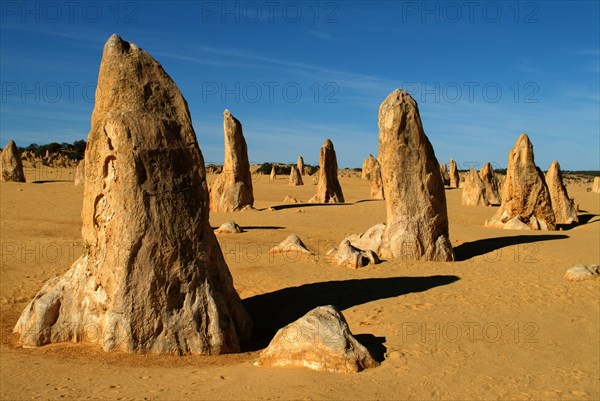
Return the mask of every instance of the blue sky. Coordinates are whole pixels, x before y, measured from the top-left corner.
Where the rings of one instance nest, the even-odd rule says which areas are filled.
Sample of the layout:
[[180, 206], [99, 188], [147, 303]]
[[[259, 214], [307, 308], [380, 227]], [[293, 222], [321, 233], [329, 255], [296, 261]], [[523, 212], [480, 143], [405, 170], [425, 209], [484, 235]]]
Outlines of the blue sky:
[[1, 2], [0, 59], [1, 96], [0, 111], [0, 143], [13, 139], [22, 147], [31, 143], [70, 142], [87, 137], [102, 46], [113, 32], [145, 49], [164, 66], [187, 99], [202, 152], [207, 162], [223, 163], [222, 111], [227, 107], [243, 124], [251, 162], [294, 162], [300, 153], [308, 164], [318, 163], [319, 148], [327, 137], [334, 141], [340, 167], [359, 167], [368, 153], [377, 154], [377, 114], [380, 103], [396, 87], [408, 90], [418, 102], [425, 130], [441, 163], [453, 157], [462, 168], [491, 161], [495, 166], [506, 167], [507, 153], [521, 132], [527, 132], [533, 142], [537, 164], [544, 170], [556, 159], [564, 170], [600, 169], [600, 10], [598, 1], [472, 1], [468, 2], [424, 1], [371, 2], [351, 1], [280, 1], [89, 1]]

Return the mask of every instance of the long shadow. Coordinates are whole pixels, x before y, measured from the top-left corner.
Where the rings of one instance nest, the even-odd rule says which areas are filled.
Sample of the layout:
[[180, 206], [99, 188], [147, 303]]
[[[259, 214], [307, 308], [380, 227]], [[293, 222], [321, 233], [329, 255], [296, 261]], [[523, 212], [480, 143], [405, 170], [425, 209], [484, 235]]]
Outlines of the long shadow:
[[318, 306], [333, 305], [342, 310], [376, 300], [395, 297], [415, 292], [423, 292], [435, 287], [450, 284], [460, 279], [453, 275], [422, 277], [400, 277], [359, 279], [313, 283], [279, 290], [270, 293], [254, 296], [243, 300], [243, 304], [252, 317], [254, 328], [254, 335], [252, 341], [244, 346], [248, 350], [256, 350], [264, 348], [272, 338], [277, 330], [296, 320]]
[[38, 180], [30, 182], [33, 184], [39, 184], [52, 183], [65, 182], [69, 182], [73, 183], [73, 180]]
[[471, 258], [489, 253], [499, 249], [513, 245], [544, 241], [570, 238], [566, 235], [521, 235], [517, 236], [510, 236], [482, 239], [464, 243], [454, 248], [456, 261], [462, 261], [467, 260]]
[[286, 227], [278, 226], [242, 226], [240, 227], [244, 230], [278, 230], [283, 229]]
[[[270, 207], [274, 210], [280, 210], [298, 208], [314, 207], [321, 206], [321, 207], [326, 206], [344, 206], [353, 205], [350, 203], [298, 203], [296, 204], [285, 204], [272, 206]], [[265, 209], [260, 209], [263, 210]]]

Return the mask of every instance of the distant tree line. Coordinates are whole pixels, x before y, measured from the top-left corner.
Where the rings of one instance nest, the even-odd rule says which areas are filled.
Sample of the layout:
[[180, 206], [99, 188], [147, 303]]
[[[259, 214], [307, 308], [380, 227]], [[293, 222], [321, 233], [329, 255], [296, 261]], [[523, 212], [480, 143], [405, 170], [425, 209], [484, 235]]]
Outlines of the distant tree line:
[[57, 153], [67, 156], [70, 160], [79, 160], [83, 159], [86, 146], [86, 140], [77, 140], [70, 144], [65, 142], [61, 143], [57, 143], [55, 142], [43, 145], [40, 145], [33, 143], [26, 147], [18, 147], [19, 152], [28, 151], [33, 152], [37, 156], [44, 157], [47, 150], [50, 154]]

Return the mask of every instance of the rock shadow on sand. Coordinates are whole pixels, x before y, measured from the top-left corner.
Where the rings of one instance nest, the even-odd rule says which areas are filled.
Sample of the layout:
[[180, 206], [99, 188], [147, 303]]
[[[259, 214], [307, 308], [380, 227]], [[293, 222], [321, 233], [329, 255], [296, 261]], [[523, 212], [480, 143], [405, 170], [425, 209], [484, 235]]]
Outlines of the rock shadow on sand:
[[553, 240], [565, 239], [570, 238], [566, 235], [556, 234], [551, 234], [549, 235], [526, 235], [508, 236], [482, 239], [464, 243], [453, 248], [454, 249], [456, 261], [464, 261], [479, 256], [487, 254], [508, 246]]
[[[396, 297], [410, 293], [427, 291], [432, 288], [450, 284], [460, 279], [457, 275], [437, 275], [422, 277], [401, 277], [358, 279], [312, 283], [299, 286], [281, 289], [276, 291], [251, 297], [242, 301], [246, 309], [252, 315], [254, 326], [253, 340], [244, 347], [248, 351], [254, 351], [266, 347], [275, 334], [277, 330], [300, 318], [309, 311], [319, 306], [326, 305], [333, 305], [342, 310], [376, 300]], [[376, 355], [383, 355], [385, 351], [383, 345], [384, 339], [371, 336], [367, 340], [365, 345]]]

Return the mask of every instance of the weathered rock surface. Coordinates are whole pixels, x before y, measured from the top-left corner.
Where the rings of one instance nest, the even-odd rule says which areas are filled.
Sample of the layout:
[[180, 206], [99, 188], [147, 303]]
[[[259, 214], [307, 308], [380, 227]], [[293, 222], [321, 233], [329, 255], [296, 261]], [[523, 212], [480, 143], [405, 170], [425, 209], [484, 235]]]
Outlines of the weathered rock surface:
[[555, 218], [556, 224], [564, 224], [566, 225], [579, 222], [578, 221], [577, 211], [573, 200], [569, 198], [568, 193], [563, 181], [559, 163], [554, 160], [545, 176], [545, 180], [547, 185], [550, 196], [552, 208]]
[[376, 253], [370, 249], [362, 250], [352, 245], [349, 240], [345, 239], [340, 244], [335, 252], [334, 259], [336, 265], [357, 269], [366, 266], [370, 263], [375, 264], [379, 263], [380, 261]]
[[502, 203], [495, 215], [484, 223], [486, 227], [509, 228], [504, 224], [516, 217], [522, 222], [534, 230], [552, 230], [556, 229], [554, 214], [552, 209], [550, 195], [544, 179], [544, 176], [540, 169], [536, 167], [534, 160], [533, 147], [526, 134], [521, 134], [509, 154], [507, 172], [502, 191]]
[[399, 89], [391, 93], [379, 107], [379, 161], [381, 168], [387, 211], [387, 221], [380, 252], [381, 257], [398, 259], [447, 261], [454, 260], [454, 253], [449, 239], [447, 210], [445, 192], [438, 163], [432, 146], [424, 132], [416, 101], [407, 93]]
[[359, 372], [365, 369], [378, 366], [377, 362], [366, 348], [353, 336], [345, 319], [341, 312], [332, 306], [328, 305], [315, 308], [296, 321], [279, 330], [267, 348], [263, 351], [255, 364], [259, 366], [280, 367], [305, 367], [319, 371], [351, 373]]
[[366, 158], [363, 162], [361, 176], [362, 179], [371, 180], [372, 178], [372, 174], [374, 163], [378, 160], [375, 158], [370, 154], [369, 153], [367, 160]]
[[487, 199], [486, 189], [479, 175], [474, 168], [471, 168], [465, 178], [462, 190], [462, 205], [469, 206], [489, 206], [489, 203]]
[[217, 212], [228, 212], [241, 210], [247, 206], [252, 207], [254, 202], [252, 180], [248, 158], [247, 146], [243, 133], [242, 124], [226, 109], [223, 114], [224, 118], [224, 132], [225, 154], [223, 170], [210, 187], [210, 210]]
[[492, 205], [501, 205], [501, 199], [499, 189], [499, 182], [490, 163], [488, 161], [482, 168], [479, 173], [479, 176], [484, 185], [487, 201]]
[[228, 221], [224, 223], [221, 226], [215, 230], [215, 233], [220, 234], [235, 234], [244, 232], [244, 230], [234, 221]]
[[275, 166], [273, 165], [271, 170], [270, 177], [270, 182], [274, 182], [276, 178], [277, 175], [276, 172]]
[[443, 183], [445, 186], [449, 186], [450, 184], [450, 177], [448, 172], [447, 167], [445, 163], [444, 163], [440, 165], [440, 170], [442, 178]]
[[600, 193], [600, 177], [594, 177], [594, 180], [592, 186], [592, 192], [595, 193]]
[[64, 275], [49, 280], [24, 310], [14, 329], [24, 346], [40, 346], [51, 342], [82, 341], [100, 344], [107, 351], [143, 352], [178, 354], [215, 354], [240, 351], [240, 341], [246, 341], [251, 333], [251, 320], [233, 286], [232, 278], [208, 219], [208, 199], [203, 158], [198, 145], [185, 99], [159, 63], [137, 46], [114, 35], [105, 44], [98, 80], [98, 86], [85, 157], [86, 182], [84, 188], [82, 219], [84, 253]]
[[293, 186], [300, 186], [304, 185], [303, 182], [302, 177], [298, 168], [294, 165], [291, 166], [289, 181], [288, 185]]
[[571, 281], [581, 281], [591, 279], [595, 279], [600, 278], [600, 265], [592, 265], [590, 266], [578, 265], [568, 270], [565, 274], [565, 279]]
[[74, 185], [78, 186], [79, 185], [83, 185], [85, 180], [85, 159], [81, 159], [77, 165], [75, 173], [74, 181]]
[[26, 182], [21, 158], [18, 153], [17, 147], [14, 141], [10, 140], [4, 148], [0, 156], [1, 179], [5, 182]]
[[381, 173], [381, 169], [379, 163], [376, 158], [372, 166], [371, 177], [371, 199], [385, 199], [382, 178]]
[[449, 164], [449, 186], [453, 188], [459, 188], [460, 184], [460, 179], [456, 163], [453, 159], [450, 159]]
[[276, 246], [271, 249], [270, 253], [274, 254], [281, 253], [294, 252], [305, 253], [311, 255], [313, 254], [305, 245], [296, 234], [290, 234], [286, 239]]
[[344, 203], [344, 197], [338, 178], [338, 170], [336, 154], [332, 143], [328, 138], [320, 149], [320, 161], [319, 176], [316, 195], [309, 200], [309, 203]]
[[306, 173], [305, 164], [303, 159], [302, 156], [298, 156], [297, 163], [297, 168], [301, 175], [305, 175]]

